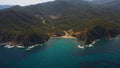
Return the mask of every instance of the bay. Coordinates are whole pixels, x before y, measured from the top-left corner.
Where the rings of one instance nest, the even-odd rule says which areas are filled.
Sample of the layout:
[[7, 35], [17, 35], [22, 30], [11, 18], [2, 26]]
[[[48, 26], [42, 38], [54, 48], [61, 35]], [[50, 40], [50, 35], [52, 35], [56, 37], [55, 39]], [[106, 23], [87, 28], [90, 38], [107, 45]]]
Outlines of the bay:
[[3, 45], [0, 45], [0, 68], [120, 68], [120, 36], [118, 39], [108, 40], [103, 40], [105, 39], [96, 42], [93, 46], [94, 47], [86, 47], [83, 49], [79, 48], [78, 46], [80, 43], [75, 40], [77, 39], [61, 38], [53, 38], [51, 39], [42, 46], [43, 47], [39, 46], [34, 48], [30, 50], [21, 49], [17, 48], [12, 48], [10, 49], [6, 48], [5, 49]]

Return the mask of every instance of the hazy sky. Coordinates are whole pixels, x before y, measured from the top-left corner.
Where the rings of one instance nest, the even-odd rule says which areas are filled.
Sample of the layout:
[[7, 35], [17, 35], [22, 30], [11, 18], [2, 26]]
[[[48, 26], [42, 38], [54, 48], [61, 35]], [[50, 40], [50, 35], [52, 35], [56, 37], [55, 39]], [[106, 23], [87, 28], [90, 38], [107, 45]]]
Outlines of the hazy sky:
[[40, 3], [50, 1], [54, 1], [52, 0], [0, 0], [0, 5], [19, 5], [23, 6], [28, 5]]

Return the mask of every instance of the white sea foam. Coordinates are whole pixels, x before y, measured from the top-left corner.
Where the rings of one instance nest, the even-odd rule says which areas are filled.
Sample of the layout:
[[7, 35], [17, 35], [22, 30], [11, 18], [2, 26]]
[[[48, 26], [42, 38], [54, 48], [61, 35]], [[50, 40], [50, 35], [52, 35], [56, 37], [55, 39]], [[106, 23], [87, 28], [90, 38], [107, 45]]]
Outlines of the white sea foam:
[[30, 50], [34, 48], [35, 47], [40, 46], [38, 45], [43, 46], [43, 44], [36, 44], [31, 46], [30, 46], [25, 50]]
[[24, 46], [16, 45], [17, 48], [26, 48]]
[[79, 45], [78, 45], [79, 46], [77, 47], [82, 49], [86, 47]]
[[15, 48], [13, 47], [20, 48], [26, 48], [24, 46], [16, 45], [11, 45], [7, 44], [3, 47], [8, 48]]
[[[8, 48], [15, 48], [13, 47], [20, 48], [25, 48], [27, 49], [26, 50], [30, 50], [34, 48], [35, 47], [39, 46], [43, 46], [43, 44], [37, 44], [27, 47], [27, 48], [25, 46], [17, 45], [13, 45], [10, 43], [4, 43], [5, 46], [3, 47]], [[2, 45], [2, 44], [1, 43], [1, 45]]]
[[12, 48], [16, 46], [8, 45], [3, 46], [6, 48]]
[[33, 46], [29, 46], [26, 50], [30, 50], [35, 47], [34, 44]]
[[93, 41], [92, 44], [95, 44], [96, 42], [97, 41]]
[[91, 44], [87, 45], [84, 46], [88, 47], [93, 47], [93, 45]]

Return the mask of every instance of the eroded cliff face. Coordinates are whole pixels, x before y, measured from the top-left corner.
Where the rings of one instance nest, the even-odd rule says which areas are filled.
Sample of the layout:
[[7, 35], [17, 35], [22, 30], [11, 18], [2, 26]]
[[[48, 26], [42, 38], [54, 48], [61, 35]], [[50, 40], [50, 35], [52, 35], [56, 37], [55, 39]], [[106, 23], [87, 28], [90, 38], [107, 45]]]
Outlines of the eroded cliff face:
[[82, 31], [77, 34], [72, 35], [78, 38], [78, 39], [84, 41], [86, 45], [90, 44], [94, 41], [98, 39], [111, 39], [115, 37], [120, 34], [118, 30], [114, 29], [107, 29], [103, 27], [99, 26], [98, 26], [94, 27], [94, 28], [87, 31], [85, 30]]
[[46, 42], [49, 38], [48, 36], [44, 34], [45, 35], [34, 34], [36, 33], [28, 34], [23, 33], [15, 34], [10, 34], [6, 32], [0, 32], [0, 43], [9, 43], [9, 45], [21, 45], [28, 46], [38, 44], [42, 44]]

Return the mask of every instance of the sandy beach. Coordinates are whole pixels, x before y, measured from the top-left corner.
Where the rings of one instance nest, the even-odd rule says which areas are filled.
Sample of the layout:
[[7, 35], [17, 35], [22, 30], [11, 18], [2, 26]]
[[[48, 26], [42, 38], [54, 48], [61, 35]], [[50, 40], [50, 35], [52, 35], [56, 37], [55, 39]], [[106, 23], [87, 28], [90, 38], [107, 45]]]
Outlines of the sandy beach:
[[61, 36], [61, 38], [74, 38], [76, 37], [70, 36]]

